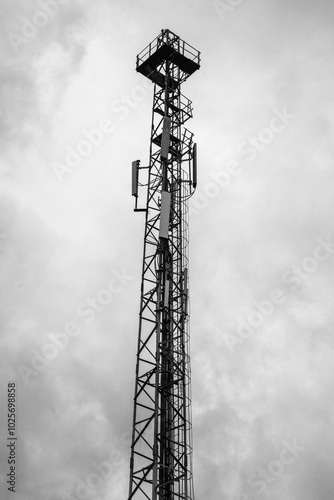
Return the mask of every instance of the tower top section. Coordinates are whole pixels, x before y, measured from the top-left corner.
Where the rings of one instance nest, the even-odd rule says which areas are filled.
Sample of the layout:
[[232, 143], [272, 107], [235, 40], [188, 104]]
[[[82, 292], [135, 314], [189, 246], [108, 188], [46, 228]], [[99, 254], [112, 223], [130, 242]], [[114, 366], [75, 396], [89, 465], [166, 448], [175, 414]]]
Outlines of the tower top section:
[[194, 48], [168, 29], [164, 29], [159, 36], [154, 39], [145, 49], [137, 55], [137, 59], [136, 70], [161, 87], [165, 87], [165, 77], [163, 69], [163, 64], [170, 61], [178, 71], [173, 74], [174, 85], [177, 86], [188, 78], [193, 73], [200, 68], [200, 52]]

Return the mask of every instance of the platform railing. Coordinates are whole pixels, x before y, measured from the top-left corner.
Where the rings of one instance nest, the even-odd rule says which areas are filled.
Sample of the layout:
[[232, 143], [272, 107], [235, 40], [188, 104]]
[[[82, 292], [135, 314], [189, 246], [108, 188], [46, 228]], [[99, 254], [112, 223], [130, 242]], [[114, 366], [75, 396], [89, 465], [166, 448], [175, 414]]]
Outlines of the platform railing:
[[164, 44], [171, 46], [181, 54], [199, 65], [200, 63], [200, 52], [193, 47], [189, 44], [182, 40], [176, 35], [169, 30], [162, 30], [161, 34], [159, 35], [147, 46], [137, 55], [137, 69], [140, 64], [144, 62], [152, 55]]

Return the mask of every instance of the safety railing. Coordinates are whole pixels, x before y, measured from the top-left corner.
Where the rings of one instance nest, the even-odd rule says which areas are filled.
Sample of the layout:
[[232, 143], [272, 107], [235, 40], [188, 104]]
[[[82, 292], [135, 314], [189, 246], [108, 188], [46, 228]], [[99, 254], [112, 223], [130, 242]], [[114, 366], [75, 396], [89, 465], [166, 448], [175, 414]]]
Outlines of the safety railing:
[[183, 56], [200, 65], [200, 52], [193, 47], [189, 44], [179, 38], [179, 37], [169, 30], [162, 30], [160, 35], [159, 35], [147, 46], [137, 55], [137, 67], [143, 63], [160, 48], [164, 44], [168, 45], [172, 47]]

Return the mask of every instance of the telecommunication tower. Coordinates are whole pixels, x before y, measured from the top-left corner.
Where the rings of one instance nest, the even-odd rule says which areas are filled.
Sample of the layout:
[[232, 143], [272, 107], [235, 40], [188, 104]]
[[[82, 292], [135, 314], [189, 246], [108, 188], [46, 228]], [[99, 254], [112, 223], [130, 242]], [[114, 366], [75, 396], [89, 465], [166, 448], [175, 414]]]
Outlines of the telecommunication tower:
[[[169, 30], [165, 29], [137, 57], [136, 70], [152, 81], [154, 85], [149, 167], [141, 167], [139, 160], [132, 162], [132, 194], [135, 198], [135, 211], [145, 211], [145, 228], [135, 386], [130, 468], [129, 500], [193, 500], [191, 406], [189, 338], [188, 275], [188, 200], [194, 192], [197, 182], [197, 150], [193, 140], [193, 134], [182, 125], [192, 117], [192, 102], [181, 94], [181, 84], [200, 67], [200, 53]], [[142, 196], [146, 197], [146, 205], [139, 207]]]

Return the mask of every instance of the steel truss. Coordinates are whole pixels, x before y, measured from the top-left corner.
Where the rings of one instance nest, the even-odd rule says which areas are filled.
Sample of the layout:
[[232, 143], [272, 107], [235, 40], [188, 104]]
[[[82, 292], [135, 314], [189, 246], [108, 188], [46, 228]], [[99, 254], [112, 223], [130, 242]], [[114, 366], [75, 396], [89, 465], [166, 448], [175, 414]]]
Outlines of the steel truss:
[[140, 209], [146, 212], [139, 323], [130, 468], [129, 499], [168, 500], [176, 499], [193, 500], [191, 409], [188, 294], [188, 200], [195, 188], [191, 169], [193, 165], [193, 134], [184, 127], [184, 123], [192, 117], [192, 103], [181, 94], [181, 85], [199, 66], [199, 53], [167, 29], [162, 32], [137, 58], [137, 70], [154, 82], [154, 91], [146, 208]]

